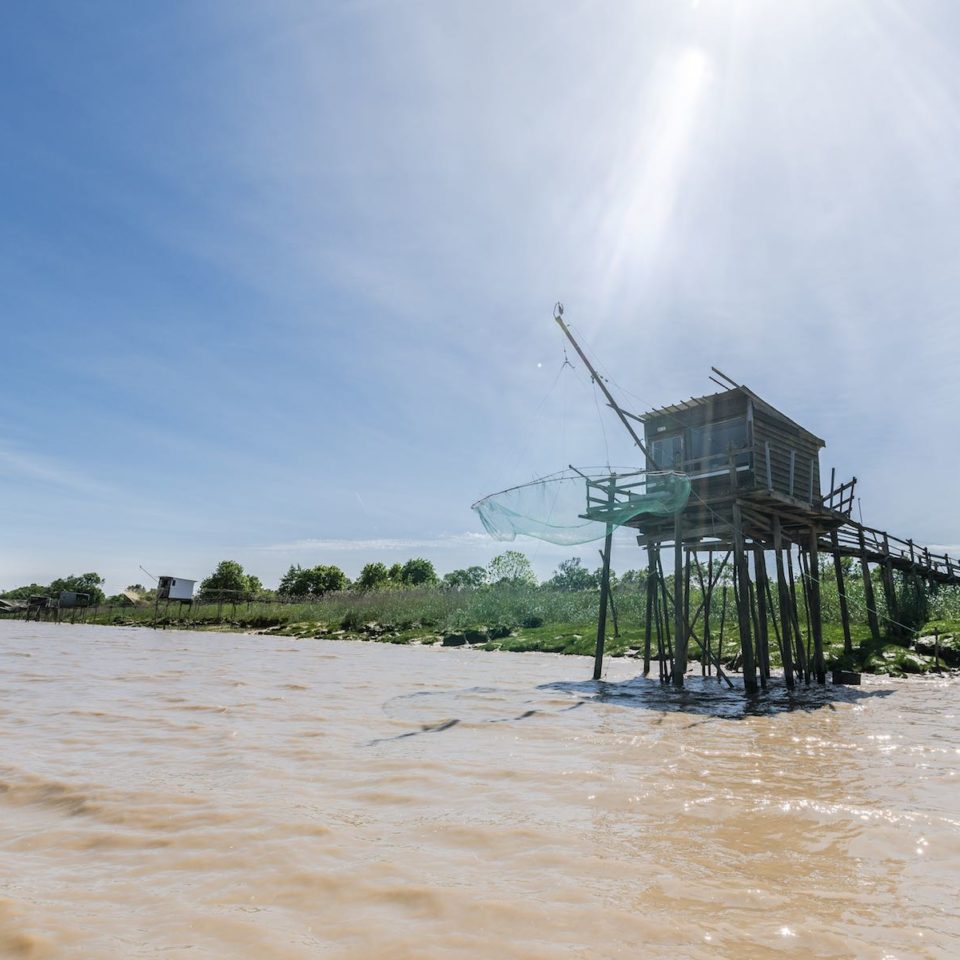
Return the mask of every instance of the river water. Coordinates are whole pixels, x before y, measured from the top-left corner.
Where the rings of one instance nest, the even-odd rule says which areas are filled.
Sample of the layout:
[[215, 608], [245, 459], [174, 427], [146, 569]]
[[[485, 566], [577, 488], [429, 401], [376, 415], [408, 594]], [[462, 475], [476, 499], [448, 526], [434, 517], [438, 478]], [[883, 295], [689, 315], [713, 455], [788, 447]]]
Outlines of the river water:
[[751, 708], [710, 681], [694, 680], [682, 695], [635, 677], [635, 661], [612, 661], [604, 684], [585, 682], [592, 664], [581, 658], [221, 634], [2, 622], [0, 636], [0, 956], [40, 958], [558, 958], [951, 958], [960, 956], [960, 756], [959, 683], [941, 679], [872, 682], [863, 687], [775, 696]]

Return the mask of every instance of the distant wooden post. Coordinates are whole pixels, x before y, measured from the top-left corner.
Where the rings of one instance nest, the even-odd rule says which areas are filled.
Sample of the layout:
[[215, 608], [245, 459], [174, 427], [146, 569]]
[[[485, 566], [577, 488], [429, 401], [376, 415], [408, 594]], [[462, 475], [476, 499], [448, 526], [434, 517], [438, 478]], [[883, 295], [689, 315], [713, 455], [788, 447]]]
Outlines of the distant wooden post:
[[848, 654], [852, 653], [852, 644], [847, 597], [840, 553], [838, 535], [836, 530], [832, 530], [830, 534], [836, 580], [837, 580], [838, 594], [842, 626], [844, 635], [844, 652]]
[[675, 545], [674, 554], [675, 566], [674, 583], [674, 622], [675, 648], [673, 666], [673, 685], [682, 688], [687, 665], [688, 639], [685, 612], [683, 607], [684, 593], [684, 582], [682, 528], [681, 514], [675, 515], [674, 533]]
[[751, 631], [751, 618], [749, 596], [749, 574], [743, 537], [741, 511], [739, 503], [735, 501], [732, 507], [733, 519], [733, 535], [734, 557], [739, 583], [737, 594], [738, 620], [742, 653], [744, 684], [745, 692], [752, 695], [758, 691], [758, 687]]
[[862, 527], [858, 527], [858, 533], [861, 569], [864, 587], [864, 596], [867, 607], [868, 620], [872, 636], [875, 642], [879, 644], [882, 640], [876, 606], [875, 596], [868, 562], [864, 532]]
[[811, 625], [814, 647], [814, 668], [818, 684], [825, 684], [826, 678], [823, 645], [821, 610], [821, 596], [820, 573], [818, 546], [818, 534], [816, 529], [812, 528], [809, 535], [810, 591], [810, 605]]
[[793, 616], [790, 592], [786, 579], [784, 569], [782, 535], [780, 521], [775, 514], [772, 521], [773, 529], [773, 539], [776, 562], [778, 594], [782, 637], [782, 654], [785, 684], [791, 689], [795, 686], [792, 647], [792, 636]]

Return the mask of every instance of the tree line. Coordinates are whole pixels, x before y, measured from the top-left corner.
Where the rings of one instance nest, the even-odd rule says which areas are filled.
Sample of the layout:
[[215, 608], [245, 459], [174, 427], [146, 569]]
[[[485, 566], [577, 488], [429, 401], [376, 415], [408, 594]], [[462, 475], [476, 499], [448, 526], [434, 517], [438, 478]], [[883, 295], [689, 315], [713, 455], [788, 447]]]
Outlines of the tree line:
[[[475, 589], [490, 586], [533, 587], [572, 591], [598, 589], [601, 569], [589, 571], [578, 556], [561, 562], [553, 575], [541, 584], [535, 575], [528, 557], [520, 551], [510, 550], [493, 558], [486, 566], [475, 565], [456, 569], [440, 576], [431, 560], [417, 557], [389, 565], [376, 561], [365, 564], [354, 581], [339, 566], [322, 564], [308, 567], [293, 563], [281, 578], [275, 590], [268, 589], [257, 576], [246, 572], [238, 561], [222, 560], [213, 572], [199, 583], [199, 594], [226, 596], [246, 600], [305, 597], [318, 597], [347, 590], [364, 591], [399, 589], [414, 587], [436, 587], [456, 590]], [[99, 574], [91, 572], [59, 578], [46, 585], [33, 583], [0, 593], [2, 599], [25, 600], [32, 596], [56, 597], [64, 590], [90, 594], [91, 603], [123, 602], [125, 593], [150, 602], [156, 597], [156, 589], [136, 582], [127, 586], [124, 593], [107, 597], [102, 588], [105, 581]], [[629, 571], [619, 577], [613, 573], [614, 582], [622, 586], [639, 585], [646, 577], [645, 571]]]

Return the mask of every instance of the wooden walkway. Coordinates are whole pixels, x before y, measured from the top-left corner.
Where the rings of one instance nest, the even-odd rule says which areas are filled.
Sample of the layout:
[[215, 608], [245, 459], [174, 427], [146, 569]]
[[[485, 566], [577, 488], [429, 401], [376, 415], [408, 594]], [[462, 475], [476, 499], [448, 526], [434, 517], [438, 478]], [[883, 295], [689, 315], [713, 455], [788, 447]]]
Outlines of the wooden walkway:
[[935, 554], [909, 540], [900, 539], [880, 530], [868, 527], [849, 519], [836, 530], [836, 542], [828, 535], [821, 535], [820, 542], [822, 549], [859, 560], [886, 566], [903, 573], [915, 573], [931, 582], [954, 585], [960, 584], [960, 559], [953, 558], [946, 554]]

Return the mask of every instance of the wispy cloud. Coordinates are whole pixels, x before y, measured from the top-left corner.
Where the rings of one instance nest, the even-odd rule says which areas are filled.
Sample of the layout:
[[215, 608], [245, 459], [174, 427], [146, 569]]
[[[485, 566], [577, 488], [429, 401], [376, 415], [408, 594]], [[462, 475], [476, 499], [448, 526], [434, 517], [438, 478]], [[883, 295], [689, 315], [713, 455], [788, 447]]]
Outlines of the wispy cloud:
[[24, 450], [4, 440], [0, 440], [0, 478], [6, 478], [53, 486], [63, 490], [85, 495], [104, 495], [110, 492], [108, 485], [86, 475], [72, 467], [57, 460]]
[[378, 552], [443, 549], [493, 543], [487, 535], [477, 532], [463, 532], [463, 533], [443, 535], [432, 538], [415, 538], [411, 539], [393, 538], [341, 539], [308, 538], [259, 547], [254, 549], [269, 552], [312, 552]]

